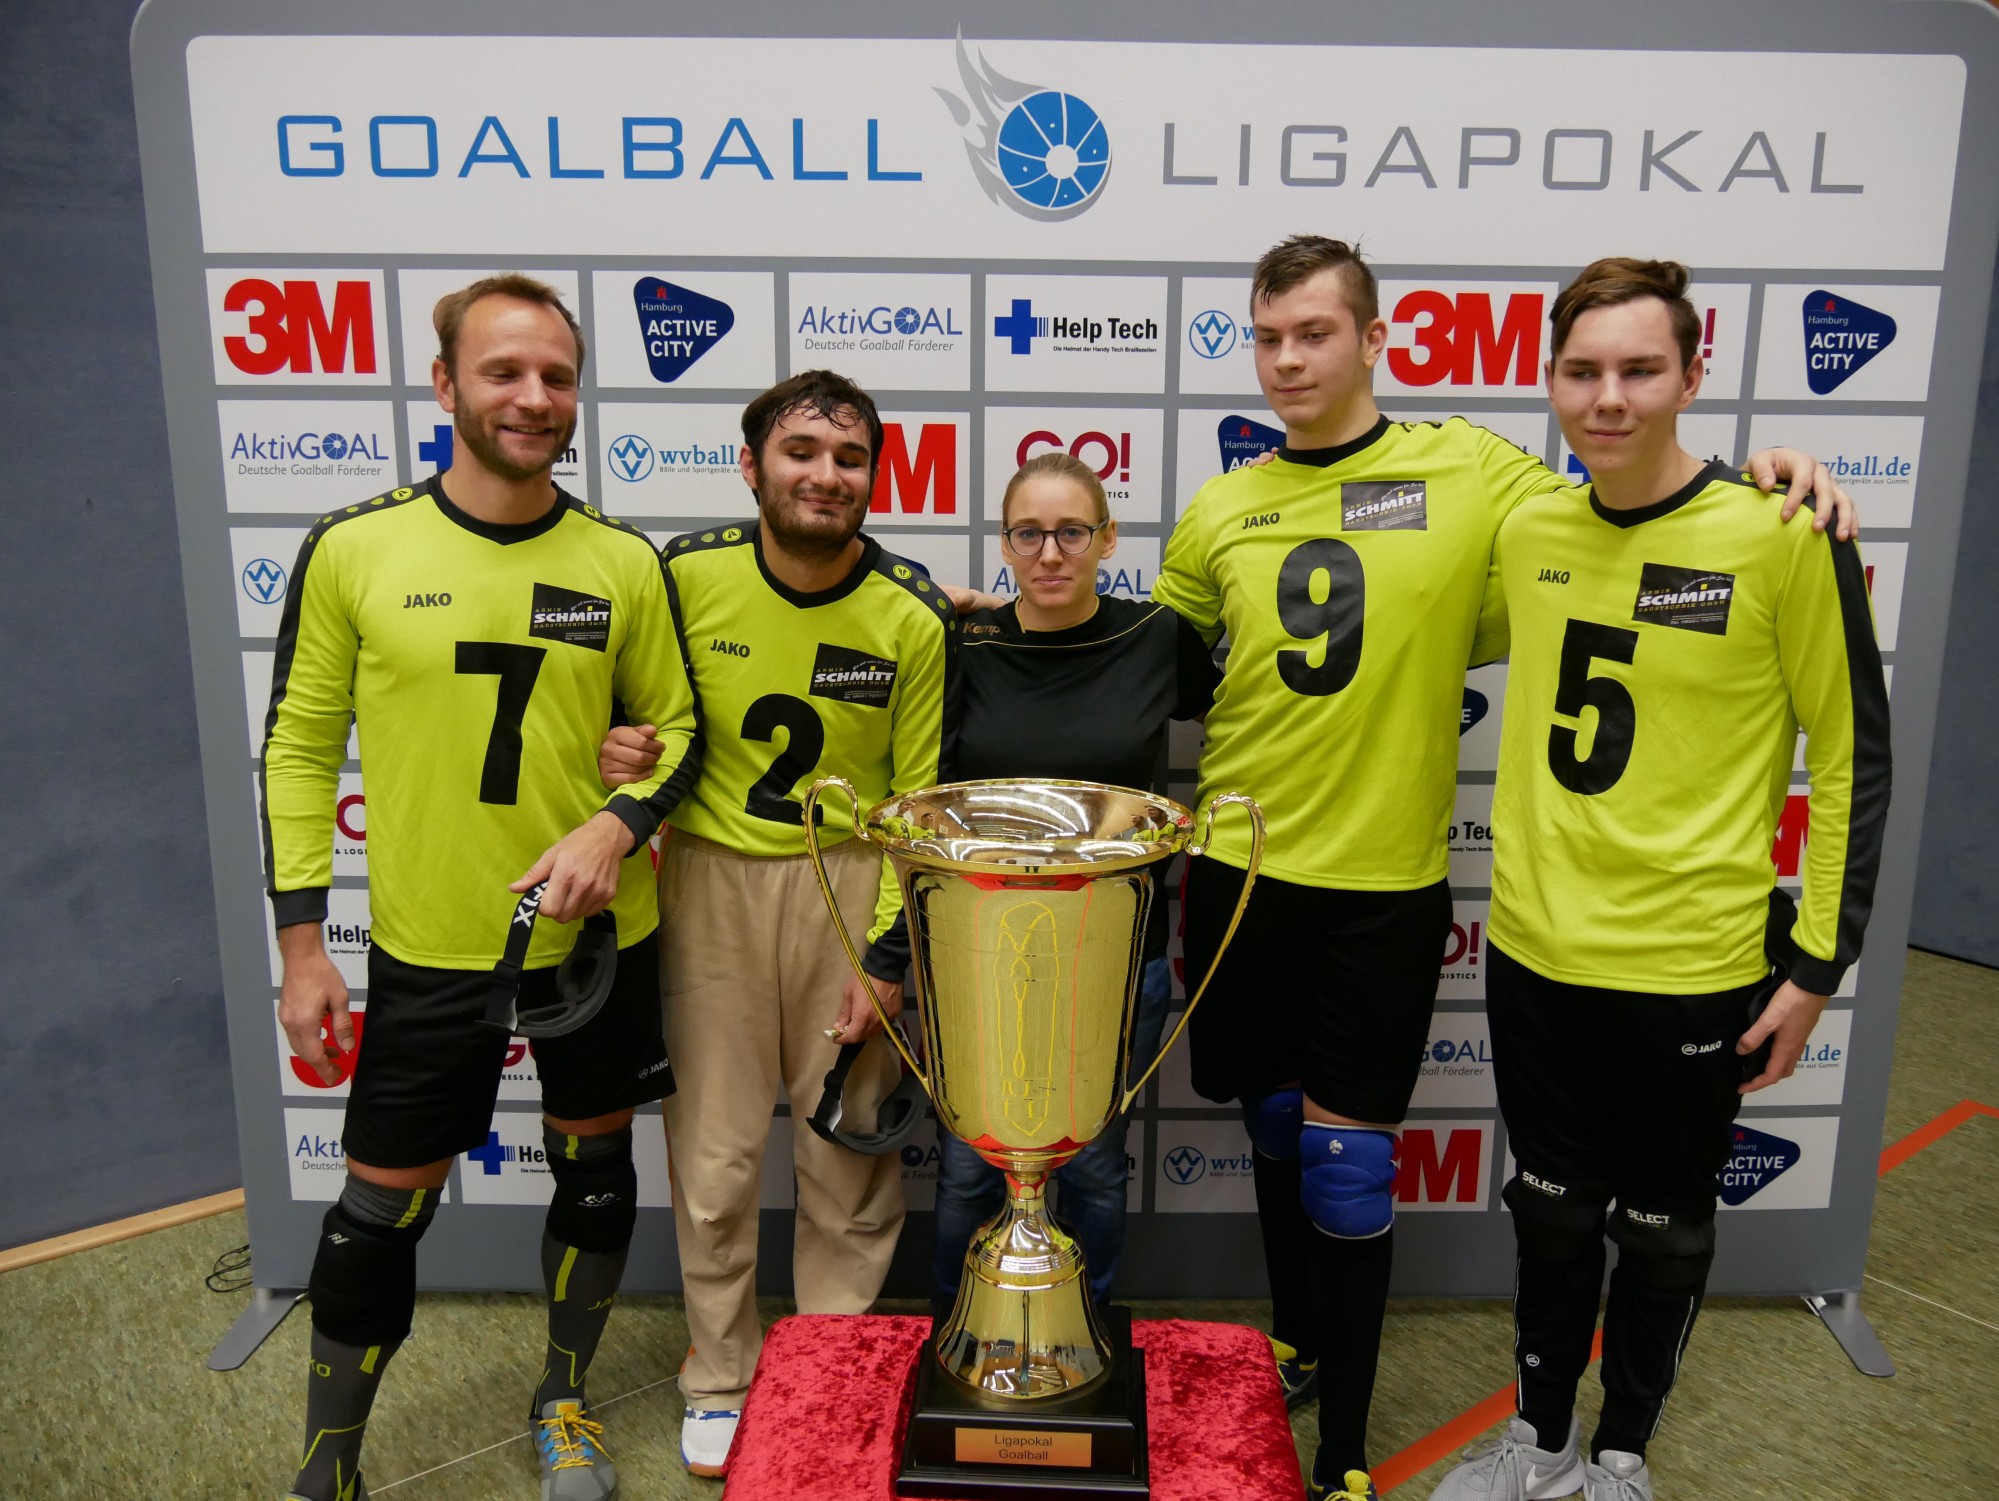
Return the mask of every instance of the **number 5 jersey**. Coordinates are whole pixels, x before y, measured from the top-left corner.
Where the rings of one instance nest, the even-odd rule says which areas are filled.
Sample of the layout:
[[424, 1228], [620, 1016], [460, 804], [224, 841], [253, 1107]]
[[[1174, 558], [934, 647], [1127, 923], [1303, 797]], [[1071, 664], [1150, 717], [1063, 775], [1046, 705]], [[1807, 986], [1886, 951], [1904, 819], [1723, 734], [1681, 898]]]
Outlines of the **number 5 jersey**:
[[1811, 786], [1801, 908], [1790, 936], [1798, 951], [1789, 976], [1808, 992], [1831, 995], [1858, 951], [1872, 901], [1890, 785], [1889, 710], [1859, 550], [1814, 532], [1805, 512], [1788, 523], [1744, 475], [1712, 463], [1673, 496], [1636, 510], [1609, 510], [1584, 486], [1526, 503], [1502, 525], [1497, 556], [1512, 644], [1494, 811], [1495, 851], [1490, 939], [1544, 977], [1580, 985], [1671, 994], [1717, 992], [1762, 978], [1775, 829], [1789, 789], [1801, 725]]
[[[1230, 645], [1223, 681], [1206, 722], [1199, 798], [1233, 790], [1259, 799], [1269, 824], [1264, 873], [1301, 885], [1356, 890], [1415, 890], [1445, 878], [1465, 675], [1479, 641], [1494, 539], [1501, 522], [1521, 500], [1563, 484], [1543, 465], [1497, 435], [1457, 418], [1441, 423], [1395, 423], [1384, 418], [1349, 444], [1317, 450], [1280, 449], [1277, 462], [1220, 475], [1197, 492], [1172, 535], [1153, 598], [1169, 605], [1212, 641], [1225, 629]], [[1212, 854], [1237, 868], [1247, 867], [1248, 836], [1234, 820], [1218, 822]]]
[[[516, 898], [508, 889], [555, 842], [605, 808], [619, 815], [640, 847], [623, 865], [613, 911], [625, 946], [657, 926], [654, 875], [642, 843], [692, 782], [699, 760], [693, 701], [659, 556], [644, 535], [558, 490], [554, 507], [538, 521], [511, 526], [483, 522], [454, 506], [436, 477], [324, 516], [308, 535], [295, 566], [278, 636], [263, 761], [265, 857], [277, 924], [324, 920], [337, 792], [351, 721], [358, 732], [365, 794], [372, 938], [400, 960], [439, 968], [486, 969], [499, 958]], [[607, 794], [597, 770], [598, 745], [620, 711], [626, 723], [654, 723], [667, 749], [649, 779]], [[537, 924], [526, 966], [556, 964], [574, 943], [573, 927]]]

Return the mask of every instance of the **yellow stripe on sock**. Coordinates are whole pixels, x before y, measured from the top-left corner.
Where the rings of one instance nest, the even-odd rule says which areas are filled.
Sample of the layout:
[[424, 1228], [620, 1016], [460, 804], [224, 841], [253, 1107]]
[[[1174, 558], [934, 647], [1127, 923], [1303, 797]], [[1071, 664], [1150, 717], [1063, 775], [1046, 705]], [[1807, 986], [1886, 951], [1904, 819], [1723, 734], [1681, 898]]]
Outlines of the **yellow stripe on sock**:
[[413, 1193], [413, 1197], [410, 1206], [394, 1228], [399, 1230], [407, 1228], [417, 1217], [422, 1207], [427, 1190], [417, 1188]]
[[558, 1303], [566, 1300], [566, 1288], [569, 1275], [575, 1263], [578, 1254], [577, 1247], [565, 1247], [565, 1253], [555, 1281], [552, 1301]]
[[577, 1160], [578, 1156], [579, 1137], [575, 1135], [567, 1135], [566, 1140], [565, 1157], [570, 1160]]
[[374, 1374], [377, 1361], [381, 1351], [381, 1345], [369, 1346], [359, 1368], [363, 1374]]

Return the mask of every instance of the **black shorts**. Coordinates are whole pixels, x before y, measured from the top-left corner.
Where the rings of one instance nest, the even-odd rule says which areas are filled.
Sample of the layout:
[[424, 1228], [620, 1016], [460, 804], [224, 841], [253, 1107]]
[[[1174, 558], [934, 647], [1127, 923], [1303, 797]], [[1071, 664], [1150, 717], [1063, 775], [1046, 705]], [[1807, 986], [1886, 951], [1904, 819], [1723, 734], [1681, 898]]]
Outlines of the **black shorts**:
[[[405, 963], [376, 944], [370, 950], [365, 1028], [343, 1126], [342, 1150], [358, 1162], [382, 1168], [413, 1168], [449, 1158], [482, 1145], [487, 1140], [510, 1036], [483, 1021], [492, 986], [491, 972], [441, 969]], [[546, 1115], [565, 1120], [589, 1119], [662, 1098], [674, 1089], [664, 1041], [658, 981], [658, 938], [652, 934], [620, 951], [611, 991], [601, 1010], [574, 1033], [531, 1041]], [[554, 967], [524, 973], [519, 1000], [524, 1007], [553, 1001]]]
[[[1447, 881], [1411, 891], [1366, 891], [1309, 887], [1265, 876], [1256, 881], [1244, 919], [1189, 1027], [1193, 1086], [1204, 1097], [1221, 1102], [1297, 1082], [1320, 1107], [1355, 1120], [1393, 1124], [1404, 1119], [1420, 1071], [1453, 913]], [[1241, 890], [1244, 872], [1211, 858], [1191, 861], [1184, 895], [1186, 984], [1191, 994], [1214, 956]]]
[[1761, 982], [1717, 993], [1675, 995], [1613, 990], [1569, 984], [1544, 977], [1489, 944], [1486, 958], [1487, 1000], [1497, 1093], [1517, 1167], [1560, 1184], [1576, 1186], [1592, 1199], [1658, 1212], [1712, 1213], [1717, 1175], [1731, 1153], [1731, 1127], [1740, 1102], [1741, 1060], [1734, 1046], [1747, 1027], [1749, 1001]]

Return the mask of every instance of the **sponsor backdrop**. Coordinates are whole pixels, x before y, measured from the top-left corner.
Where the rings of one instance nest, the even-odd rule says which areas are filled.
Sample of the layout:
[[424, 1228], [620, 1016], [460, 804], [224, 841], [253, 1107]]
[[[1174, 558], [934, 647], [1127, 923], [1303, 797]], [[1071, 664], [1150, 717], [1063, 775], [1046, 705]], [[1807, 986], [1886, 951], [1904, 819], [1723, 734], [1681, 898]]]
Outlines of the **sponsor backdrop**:
[[[670, 37], [649, 10], [584, 0], [563, 23], [596, 36], [542, 36], [543, 15], [525, 4], [356, 5], [331, 24], [300, 6], [153, 3], [136, 30], [135, 65], [247, 1184], [260, 1282], [298, 1287], [338, 1172], [342, 1095], [294, 1066], [273, 1017], [277, 963], [258, 871], [254, 769], [277, 617], [308, 518], [449, 464], [453, 431], [428, 391], [433, 300], [486, 271], [524, 267], [558, 286], [591, 338], [579, 431], [557, 474], [572, 492], [660, 538], [747, 513], [735, 459], [743, 400], [792, 370], [832, 365], [879, 393], [887, 424], [871, 529], [939, 578], [1012, 592], [994, 533], [1000, 487], [1027, 456], [1062, 449], [1100, 472], [1124, 528], [1099, 588], [1146, 596], [1172, 525], [1200, 484], [1281, 441], [1253, 378], [1247, 268], [1264, 246], [1299, 228], [1360, 238], [1378, 266], [1391, 341], [1376, 384], [1392, 417], [1469, 416], [1580, 479], [1545, 408], [1549, 301], [1576, 266], [1603, 252], [1673, 255], [1694, 265], [1710, 377], [1684, 428], [1693, 447], [1728, 458], [1783, 440], [1823, 454], [1862, 502], [1879, 636], [1894, 663], [1898, 792], [1868, 958], [1820, 1026], [1798, 1076], [1744, 1108], [1728, 1170], [1718, 1291], [1857, 1289], [1866, 1240], [1993, 239], [1994, 29], [1970, 4], [1616, 8], [1625, 51], [1565, 50], [1565, 30], [1603, 7], [1555, 4], [1501, 26], [1480, 7], [1353, 5], [1290, 17], [1287, 35], [1178, 4], [1101, 8], [1085, 41], [1052, 8], [849, 6], [846, 28], [895, 38], [795, 40], [811, 13], [771, 2], [697, 7]], [[1502, 663], [1468, 676], [1452, 866], [1457, 908], [1400, 1173], [1400, 1291], [1494, 1294], [1511, 1285], [1510, 1239], [1498, 1191], [1508, 1167], [1481, 1004]], [[1165, 1066], [1130, 1137], [1132, 1227], [1126, 1293], [1242, 1293], [1260, 1288], [1247, 1139], [1234, 1114], [1192, 1094], [1183, 1053]], [[431, 1286], [535, 1286], [536, 1207], [546, 1200], [532, 1063], [517, 1045], [487, 1143], [461, 1160], [422, 1266]], [[343, 777], [328, 948], [358, 988], [368, 946], [365, 766]], [[675, 1285], [667, 1183], [658, 1125], [643, 1122], [637, 1288]], [[763, 1175], [767, 1282], [783, 1284], [792, 1194], [786, 1102]], [[904, 1153], [913, 1214], [896, 1284], [915, 1292], [936, 1168], [927, 1140]], [[1809, 833], [1801, 768], [1772, 855], [1792, 883]], [[1199, 736], [1175, 734], [1172, 783], [1190, 798]]]

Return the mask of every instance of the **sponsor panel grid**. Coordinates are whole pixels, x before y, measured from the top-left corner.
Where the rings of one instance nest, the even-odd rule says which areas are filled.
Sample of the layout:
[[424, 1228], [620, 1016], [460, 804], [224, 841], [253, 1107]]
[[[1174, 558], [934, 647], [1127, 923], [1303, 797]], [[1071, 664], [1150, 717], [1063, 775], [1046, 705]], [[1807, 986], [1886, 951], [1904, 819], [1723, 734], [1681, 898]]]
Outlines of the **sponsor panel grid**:
[[[1100, 476], [1123, 534], [1097, 578], [1101, 593], [1148, 598], [1173, 527], [1204, 484], [1279, 447], [1284, 429], [1259, 396], [1248, 260], [1295, 224], [1298, 188], [1342, 190], [1331, 233], [1377, 233], [1384, 348], [1374, 387], [1391, 419], [1434, 423], [1462, 414], [1585, 483], [1545, 406], [1550, 306], [1562, 282], [1595, 251], [1670, 247], [1693, 263], [1705, 384], [1680, 429], [1689, 448], [1732, 462], [1779, 443], [1820, 454], [1863, 506], [1867, 577], [1883, 651], [1899, 641], [1926, 432], [1941, 331], [1944, 236], [1965, 71], [1954, 57], [1813, 53], [1829, 99], [1769, 120], [1750, 106], [1770, 58], [1681, 53], [1709, 82], [1696, 106], [1653, 60], [1639, 73], [1603, 54], [1432, 48], [1373, 52], [1349, 71], [1354, 127], [1287, 123], [1270, 110], [1324, 77], [1325, 48], [1269, 47], [1263, 77], [1215, 75], [1209, 49], [1158, 43], [835, 41], [885, 92], [864, 118], [833, 99], [825, 75], [755, 39], [535, 38], [556, 85], [533, 121], [443, 92], [428, 114], [393, 114], [367, 90], [296, 115], [285, 88], [305, 38], [203, 36], [175, 59], [190, 87], [206, 324], [195, 362], [214, 380], [208, 494], [227, 531], [227, 556], [188, 558], [189, 573], [229, 588], [237, 638], [210, 652], [210, 670], [242, 678], [250, 757], [231, 766], [253, 799], [272, 666], [302, 538], [316, 517], [450, 466], [458, 437], [429, 384], [438, 296], [516, 264], [553, 285], [589, 339], [575, 438], [554, 469], [564, 488], [660, 541], [752, 516], [738, 456], [745, 397], [798, 370], [828, 366], [878, 393], [884, 424], [869, 530], [936, 578], [1011, 596], [1017, 585], [996, 531], [1004, 482], [1032, 454], [1066, 451]], [[1468, 672], [1461, 706], [1459, 786], [1447, 837], [1455, 908], [1394, 1193], [1401, 1211], [1498, 1217], [1507, 1171], [1483, 1001], [1495, 775], [1508, 667]], [[1820, 1021], [1795, 1078], [1747, 1102], [1717, 1192], [1731, 1210], [1828, 1207], [1859, 1011], [1843, 1000]], [[1234, 1107], [1193, 1093], [1184, 1040], [1147, 1091], [1127, 1141], [1128, 1204], [1138, 1217], [1253, 1212], [1250, 1144]], [[452, 1192], [479, 1214], [538, 1208], [548, 1196], [532, 1053], [512, 1040], [489, 1138], [457, 1163]], [[297, 1064], [278, 1028], [275, 1063], [291, 1198], [317, 1202], [337, 1194], [347, 1072], [331, 1087]], [[367, 805], [354, 738], [340, 780], [326, 944], [366, 1024]], [[1556, 98], [1581, 66], [1624, 66], [1630, 89], [1598, 131], [1522, 115], [1520, 128], [1460, 130], [1394, 82], [1420, 68], [1433, 96], [1508, 119], [1517, 89]], [[414, 68], [437, 39], [316, 37], [309, 44], [329, 75], [373, 76], [385, 42]], [[760, 1209], [793, 1209], [793, 1101], [779, 1105], [758, 1183]], [[1781, 880], [1795, 886], [1810, 832], [1802, 758], [1771, 851]], [[901, 1150], [909, 1207], [934, 1206], [938, 1153], [927, 1131]], [[524, 38], [454, 38], [453, 57], [503, 78], [520, 63]], [[642, 1208], [670, 1206], [661, 1131], [638, 1132]], [[1185, 724], [1169, 738], [1168, 791], [1194, 799], [1201, 730]], [[868, 196], [866, 214], [772, 215], [778, 193]], [[1583, 202], [1625, 224], [1633, 244], [1591, 246], [1561, 211]], [[785, 99], [781, 121], [737, 106], [727, 87], [750, 76]], [[676, 88], [675, 118], [634, 113], [665, 78]], [[256, 998], [259, 1049], [279, 970], [267, 912], [270, 990]], [[1112, 62], [1140, 102], [1102, 82]], [[457, 222], [484, 226], [471, 255]]]

